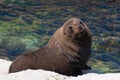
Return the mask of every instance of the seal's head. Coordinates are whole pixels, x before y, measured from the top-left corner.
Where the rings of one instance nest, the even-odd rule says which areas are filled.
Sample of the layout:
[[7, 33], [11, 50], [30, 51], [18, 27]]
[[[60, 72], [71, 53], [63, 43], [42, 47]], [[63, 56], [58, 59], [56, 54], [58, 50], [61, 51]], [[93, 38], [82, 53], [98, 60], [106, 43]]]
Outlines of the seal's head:
[[81, 20], [78, 18], [72, 18], [70, 19], [64, 23], [63, 28], [63, 33], [65, 36], [66, 37], [70, 39], [77, 40], [79, 40], [89, 34], [91, 34], [88, 32], [91, 32], [87, 30], [89, 30], [85, 23]]

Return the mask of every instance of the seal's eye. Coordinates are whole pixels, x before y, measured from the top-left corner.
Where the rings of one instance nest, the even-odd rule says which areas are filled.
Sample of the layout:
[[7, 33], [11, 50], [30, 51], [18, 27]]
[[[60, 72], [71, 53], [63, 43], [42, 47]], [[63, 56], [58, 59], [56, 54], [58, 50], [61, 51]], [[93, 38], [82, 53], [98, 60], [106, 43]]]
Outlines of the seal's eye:
[[69, 29], [72, 30], [72, 26], [69, 26]]

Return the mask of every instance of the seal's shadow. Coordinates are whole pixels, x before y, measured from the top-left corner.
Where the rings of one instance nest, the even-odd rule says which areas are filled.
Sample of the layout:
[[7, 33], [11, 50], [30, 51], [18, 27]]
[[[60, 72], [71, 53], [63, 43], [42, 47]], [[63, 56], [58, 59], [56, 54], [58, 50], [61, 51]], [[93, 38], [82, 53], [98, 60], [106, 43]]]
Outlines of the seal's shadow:
[[92, 73], [102, 74], [105, 73], [100, 70], [91, 69], [89, 70], [82, 70], [83, 74]]

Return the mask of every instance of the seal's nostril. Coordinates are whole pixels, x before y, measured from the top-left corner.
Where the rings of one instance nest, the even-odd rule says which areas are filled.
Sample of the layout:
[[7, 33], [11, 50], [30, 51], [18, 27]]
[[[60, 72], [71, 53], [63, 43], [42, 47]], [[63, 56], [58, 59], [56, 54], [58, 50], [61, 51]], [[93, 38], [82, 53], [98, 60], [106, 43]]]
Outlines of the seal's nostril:
[[81, 24], [82, 24], [81, 20], [80, 23]]
[[82, 26], [78, 26], [78, 29], [82, 29]]
[[83, 22], [81, 20], [80, 23], [81, 24], [83, 25]]

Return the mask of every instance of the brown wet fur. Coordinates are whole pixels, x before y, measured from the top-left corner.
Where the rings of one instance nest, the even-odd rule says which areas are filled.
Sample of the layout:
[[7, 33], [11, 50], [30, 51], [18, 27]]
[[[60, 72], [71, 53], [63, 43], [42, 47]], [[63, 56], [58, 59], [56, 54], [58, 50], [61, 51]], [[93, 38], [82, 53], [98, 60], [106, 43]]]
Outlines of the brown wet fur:
[[63, 26], [58, 29], [54, 34], [49, 41], [47, 45], [42, 48], [39, 49], [33, 52], [27, 53], [19, 56], [11, 65], [9, 69], [9, 73], [19, 72], [20, 71], [28, 69], [32, 69], [36, 70], [37, 69], [41, 69], [58, 72], [58, 73], [70, 76], [75, 76], [80, 75], [82, 74], [82, 70], [87, 68], [88, 66], [86, 65], [90, 57], [91, 51], [91, 42], [92, 40], [90, 31], [84, 22], [83, 22], [78, 18], [72, 18], [68, 20], [63, 24]]

